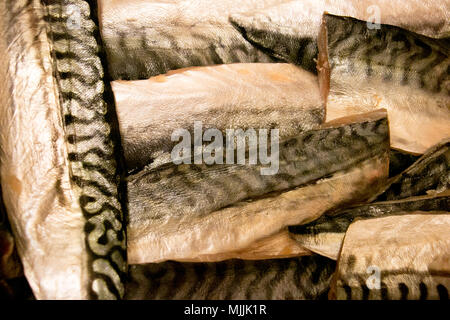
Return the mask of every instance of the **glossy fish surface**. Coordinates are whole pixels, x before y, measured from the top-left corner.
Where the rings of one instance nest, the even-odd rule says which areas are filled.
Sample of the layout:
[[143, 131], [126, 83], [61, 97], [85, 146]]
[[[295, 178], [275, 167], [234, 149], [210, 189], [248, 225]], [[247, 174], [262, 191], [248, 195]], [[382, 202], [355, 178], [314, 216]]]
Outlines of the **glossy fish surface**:
[[218, 262], [231, 259], [252, 260], [256, 260], [279, 259], [295, 257], [308, 256], [313, 255], [313, 252], [307, 249], [297, 241], [293, 239], [286, 228], [278, 232], [263, 238], [252, 243], [247, 247], [238, 250], [215, 254], [197, 255], [199, 256], [189, 259], [181, 259], [178, 261], [187, 262]]
[[230, 15], [230, 20], [242, 33], [246, 39], [275, 57], [283, 61], [297, 64], [310, 71], [315, 72], [316, 68], [315, 60], [318, 52], [317, 41], [323, 12], [337, 15], [348, 16], [363, 20], [368, 21], [371, 28], [378, 27], [374, 24], [391, 24], [431, 37], [442, 38], [450, 36], [450, 25], [449, 21], [450, 1], [418, 0], [403, 1], [399, 0], [383, 0], [379, 1], [363, 0], [345, 0], [341, 1], [325, 0], [296, 0], [286, 2], [258, 10], [245, 13], [235, 13]]
[[330, 298], [343, 299], [366, 299], [375, 300], [388, 299], [392, 300], [409, 299], [413, 300], [424, 299], [441, 299], [445, 300], [449, 299], [450, 281], [450, 217], [449, 212], [417, 212], [413, 214], [383, 217], [367, 220], [360, 220], [351, 224], [345, 236], [330, 294]]
[[[134, 263], [154, 262], [170, 259], [183, 260], [192, 259], [200, 255], [208, 255], [244, 249], [256, 240], [272, 235], [289, 225], [305, 223], [318, 217], [324, 212], [341, 204], [353, 201], [363, 201], [385, 183], [388, 172], [388, 128], [385, 111], [381, 110], [369, 114], [326, 124], [322, 128], [313, 130], [280, 143], [280, 166], [277, 174], [262, 176], [256, 166], [216, 165], [173, 165], [161, 167], [129, 177], [128, 190], [130, 221], [128, 228], [129, 262]], [[298, 186], [295, 190], [282, 192]], [[275, 193], [260, 197], [270, 192]]]
[[160, 157], [170, 158], [170, 152], [178, 142], [170, 140], [176, 129], [184, 129], [193, 134], [195, 121], [201, 122], [204, 129], [214, 128], [222, 131], [225, 137], [225, 129], [279, 129], [280, 138], [288, 137], [319, 126], [324, 120], [324, 106], [321, 100], [317, 81], [317, 77], [297, 67], [287, 64], [245, 64], [241, 63], [208, 67], [199, 67], [177, 70], [145, 80], [137, 81], [113, 81], [112, 86], [114, 92], [125, 157], [128, 170], [140, 169]]
[[130, 280], [127, 286], [127, 293], [125, 298], [131, 300], [139, 300], [146, 299], [157, 300], [161, 299], [176, 300], [184, 299], [195, 300], [269, 300], [292, 299], [326, 299], [336, 264], [333, 260], [318, 256], [296, 258], [255, 261], [229, 260], [217, 263], [190, 263], [168, 262], [156, 264], [136, 265], [130, 266]]
[[429, 149], [426, 153], [403, 172], [389, 180], [386, 190], [376, 199], [381, 200], [392, 200], [401, 199], [409, 197], [443, 192], [450, 189], [450, 139], [447, 139]]
[[392, 148], [416, 154], [423, 154], [429, 148], [450, 137], [450, 72], [450, 44], [448, 39], [433, 39], [390, 25], [381, 25], [379, 29], [368, 29], [367, 22], [356, 19], [325, 14], [319, 40], [319, 57], [318, 66], [321, 91], [326, 102], [326, 117], [327, 121], [344, 116], [381, 108], [388, 109]]
[[346, 231], [352, 222], [358, 219], [370, 219], [393, 215], [406, 214], [416, 211], [422, 212], [435, 211], [450, 207], [450, 193], [443, 194], [435, 196], [427, 196], [415, 197], [393, 201], [379, 202], [361, 205], [339, 210], [331, 215], [325, 214], [318, 219], [308, 224], [299, 226], [293, 226], [289, 227], [289, 232], [292, 238], [298, 241], [299, 245], [314, 252], [335, 260], [338, 259]]
[[105, 43], [112, 78], [128, 80], [146, 79], [152, 76], [165, 73], [170, 70], [188, 67], [241, 62], [273, 62], [272, 58], [250, 44], [231, 24], [228, 20], [229, 14], [257, 9], [283, 1], [277, 0], [255, 0], [245, 1], [229, 0], [221, 1], [199, 0], [194, 1], [168, 0], [99, 0], [99, 17], [101, 29], [101, 33]]
[[[0, 2], [0, 96], [0, 170], [3, 198], [26, 277], [37, 299], [115, 299], [124, 295], [123, 279], [126, 272], [126, 250], [122, 211], [118, 193], [118, 172], [114, 155], [113, 125], [111, 121], [102, 64], [98, 55], [100, 46], [89, 2], [80, 0], [46, 1], [17, 1]], [[75, 8], [80, 13], [78, 25], [72, 26], [70, 12]]]

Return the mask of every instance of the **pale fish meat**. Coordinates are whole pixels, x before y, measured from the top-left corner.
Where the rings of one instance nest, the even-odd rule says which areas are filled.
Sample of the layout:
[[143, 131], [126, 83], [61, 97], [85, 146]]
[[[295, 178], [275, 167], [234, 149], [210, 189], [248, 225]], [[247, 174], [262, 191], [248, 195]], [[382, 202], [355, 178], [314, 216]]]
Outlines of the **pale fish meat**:
[[133, 300], [157, 300], [161, 299], [176, 300], [264, 300], [297, 299], [326, 299], [330, 286], [331, 280], [335, 270], [336, 262], [320, 256], [311, 256], [298, 258], [256, 261], [230, 260], [217, 263], [190, 263], [168, 262], [156, 264], [136, 265], [130, 266], [130, 280], [126, 287], [126, 299]]
[[[87, 1], [77, 0], [45, 1], [31, 0], [17, 0], [0, 2], [0, 121], [0, 170], [3, 198], [26, 277], [37, 299], [111, 299], [123, 296], [125, 276], [127, 272], [125, 234], [118, 185], [120, 171], [114, 150], [114, 143], [118, 143], [118, 124], [114, 125], [114, 114], [111, 89], [103, 79], [103, 68], [98, 53], [101, 46], [91, 14], [96, 10]], [[73, 25], [71, 14], [75, 8], [80, 14], [79, 25]]]
[[384, 108], [388, 110], [392, 148], [412, 153], [421, 154], [442, 140], [450, 137], [450, 56], [450, 43], [448, 39], [432, 39], [391, 25], [381, 25], [380, 29], [369, 29], [366, 22], [346, 17], [341, 17], [325, 14], [319, 38], [319, 57], [318, 66], [321, 91], [326, 102], [326, 117], [327, 121], [344, 116]]
[[270, 62], [274, 60], [257, 48], [251, 45], [231, 24], [228, 20], [229, 14], [259, 9], [283, 2], [279, 0], [251, 0], [247, 1], [229, 0], [216, 1], [204, 0], [189, 1], [177, 0], [98, 0], [101, 32], [105, 44], [109, 66], [113, 80], [124, 79], [130, 80], [145, 79], [172, 70], [186, 67], [243, 62]]
[[[338, 206], [356, 201], [363, 201], [378, 191], [386, 182], [388, 173], [389, 139], [387, 119], [385, 110], [380, 110], [372, 113], [338, 120], [280, 143], [279, 154], [279, 172], [274, 175], [261, 175], [257, 165], [215, 165], [171, 164], [129, 176], [128, 185], [129, 212], [128, 239], [128, 258], [130, 263], [145, 263], [169, 260], [190, 260], [202, 255], [209, 255], [245, 249], [254, 242], [278, 232], [289, 225], [306, 223], [318, 218], [322, 213]], [[281, 192], [302, 185], [293, 191]], [[272, 191], [276, 193], [264, 195]]]
[[387, 299], [391, 300], [408, 299], [414, 300], [423, 299], [448, 299], [450, 287], [450, 217], [449, 212], [427, 212], [422, 214], [419, 212], [414, 214], [383, 217], [375, 219], [357, 221], [351, 224], [345, 236], [335, 275], [330, 292], [330, 298], [343, 299], [367, 299], [374, 300]]
[[256, 241], [245, 248], [240, 250], [209, 255], [200, 255], [191, 259], [181, 259], [178, 261], [189, 262], [217, 262], [232, 259], [253, 260], [279, 259], [313, 255], [313, 252], [307, 249], [297, 241], [291, 237], [287, 228], [282, 230], [282, 231]]
[[320, 97], [317, 77], [297, 67], [287, 64], [259, 64], [234, 64], [191, 68], [174, 71], [145, 80], [137, 81], [113, 81], [112, 85], [116, 102], [124, 153], [128, 170], [140, 169], [158, 159], [162, 162], [170, 161], [170, 152], [178, 142], [171, 141], [171, 135], [178, 129], [185, 129], [194, 134], [194, 121], [200, 121], [204, 129], [213, 128], [223, 131], [225, 137], [225, 129], [267, 129], [278, 128], [281, 139], [319, 126], [324, 120], [324, 105]]
[[346, 231], [352, 222], [358, 219], [372, 219], [390, 215], [409, 214], [415, 211], [425, 212], [442, 210], [444, 208], [450, 208], [450, 191], [436, 196], [422, 196], [393, 201], [380, 202], [355, 206], [334, 212], [332, 215], [326, 214], [309, 224], [289, 227], [290, 236], [297, 241], [299, 245], [316, 253], [327, 257], [336, 260], [338, 259]]
[[443, 192], [450, 189], [450, 139], [446, 139], [437, 145], [431, 148], [419, 159], [402, 173], [390, 179], [387, 186], [381, 195], [376, 200], [393, 200], [422, 195]]
[[317, 38], [323, 13], [327, 12], [331, 14], [354, 17], [362, 20], [369, 21], [369, 27], [376, 27], [375, 23], [396, 25], [415, 32], [431, 37], [437, 37], [441, 38], [450, 36], [450, 1], [418, 0], [410, 0], [406, 2], [402, 0], [382, 0], [378, 1], [366, 0], [346, 0], [342, 1], [326, 0], [298, 0], [283, 3], [256, 11], [252, 10], [247, 13], [235, 13], [231, 15], [230, 20], [243, 34], [246, 39], [282, 61], [293, 63], [301, 66], [315, 73], [316, 68], [315, 59], [318, 53]]

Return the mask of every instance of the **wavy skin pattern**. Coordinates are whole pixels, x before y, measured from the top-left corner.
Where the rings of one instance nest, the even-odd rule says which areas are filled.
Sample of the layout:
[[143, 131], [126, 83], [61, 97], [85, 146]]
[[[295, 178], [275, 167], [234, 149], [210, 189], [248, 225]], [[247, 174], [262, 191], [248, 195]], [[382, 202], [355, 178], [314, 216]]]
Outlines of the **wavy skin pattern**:
[[120, 178], [115, 151], [119, 148], [114, 119], [113, 100], [110, 87], [104, 80], [104, 71], [101, 58], [101, 44], [96, 23], [94, 19], [95, 1], [70, 0], [54, 1], [43, 1], [45, 8], [52, 48], [56, 78], [58, 82], [68, 148], [72, 182], [73, 187], [78, 191], [80, 204], [85, 220], [84, 229], [88, 253], [91, 282], [90, 289], [90, 298], [107, 299], [121, 298], [124, 294], [124, 281], [127, 269], [126, 250], [126, 236], [121, 201], [118, 190]]
[[225, 299], [240, 300], [244, 299], [255, 300], [292, 299], [318, 299], [325, 298], [335, 269], [335, 262], [329, 259], [317, 256], [299, 258], [257, 261], [229, 260], [217, 263], [190, 263], [168, 262], [157, 264], [135, 265], [130, 267], [131, 279], [127, 286], [126, 299], [172, 299], [176, 300], [185, 299], [202, 300]]

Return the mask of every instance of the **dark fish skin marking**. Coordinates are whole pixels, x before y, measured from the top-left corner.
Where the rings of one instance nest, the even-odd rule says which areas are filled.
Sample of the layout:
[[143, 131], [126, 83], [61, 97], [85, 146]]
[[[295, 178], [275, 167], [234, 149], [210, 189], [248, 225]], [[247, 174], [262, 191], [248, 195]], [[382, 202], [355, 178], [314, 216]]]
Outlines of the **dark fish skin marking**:
[[343, 284], [343, 288], [346, 294], [346, 300], [352, 300], [352, 289], [349, 285], [345, 284], [344, 286]]
[[240, 272], [244, 269], [245, 265], [243, 261], [241, 260], [236, 260], [233, 266], [233, 276], [234, 276], [231, 284], [229, 287], [224, 299], [228, 300], [232, 299], [233, 295], [240, 284], [242, 280], [243, 272]]
[[399, 283], [398, 286], [399, 290], [401, 293], [401, 300], [407, 300], [408, 298], [409, 290], [408, 286], [404, 283]]
[[382, 300], [389, 300], [388, 289], [387, 285], [383, 282], [382, 281], [380, 285], [381, 287], [380, 291]]
[[349, 269], [354, 269], [356, 262], [356, 257], [354, 255], [350, 255], [348, 258], [347, 263]]
[[419, 285], [420, 295], [420, 300], [426, 300], [428, 296], [428, 289], [425, 283], [421, 282]]
[[[85, 219], [86, 246], [88, 255], [89, 277], [89, 299], [103, 299], [108, 297], [99, 296], [94, 290], [93, 284], [104, 285], [103, 289], [118, 299], [123, 295], [126, 274], [126, 239], [125, 235], [126, 215], [124, 184], [123, 179], [125, 168], [123, 163], [118, 124], [114, 109], [114, 98], [109, 83], [110, 79], [108, 70], [105, 64], [105, 54], [102, 48], [100, 35], [97, 28], [93, 31], [86, 28], [91, 23], [98, 27], [96, 1], [70, 0], [55, 1], [51, 0], [41, 0], [46, 13], [45, 19], [48, 24], [48, 35], [51, 42], [55, 76], [59, 89], [66, 137], [69, 147], [69, 162], [81, 162], [84, 171], [89, 173], [83, 175], [92, 178], [81, 178], [78, 171], [73, 173], [70, 180], [80, 187], [79, 203]], [[67, 26], [66, 10], [69, 6], [75, 6], [80, 9], [81, 17], [79, 32], [73, 33]], [[96, 260], [107, 261], [116, 277], [110, 277], [94, 271], [93, 266]], [[81, 108], [77, 114], [95, 114], [93, 119], [83, 119], [72, 114], [69, 101], [76, 101]], [[79, 86], [85, 86], [87, 92], [99, 82], [103, 82], [104, 90], [87, 95], [72, 84], [75, 80]], [[90, 135], [77, 135], [72, 127], [80, 124], [93, 127]], [[85, 193], [86, 188], [94, 189], [103, 196], [98, 199]], [[103, 233], [91, 244], [88, 235], [95, 230]], [[90, 144], [90, 150], [80, 153], [76, 146], [80, 143]], [[114, 219], [122, 225], [122, 230], [116, 231], [108, 212], [112, 212]], [[106, 162], [93, 164], [84, 160], [93, 155]], [[98, 255], [98, 245], [110, 247], [107, 255]], [[70, 60], [71, 71], [60, 71], [60, 65]], [[93, 202], [101, 208], [94, 211], [86, 208]], [[104, 181], [95, 181], [93, 177], [100, 175]], [[120, 259], [112, 258], [119, 253]], [[100, 61], [100, 69], [95, 61]], [[112, 239], [109, 234], [115, 235]], [[117, 283], [116, 278], [121, 279]]]
[[[450, 141], [445, 140], [432, 148], [401, 173], [395, 176], [390, 184], [382, 194], [378, 196], [377, 201], [401, 199], [414, 196], [426, 195], [428, 190], [434, 190], [438, 189], [443, 190], [450, 187], [450, 179], [448, 173], [450, 169]], [[406, 160], [408, 162], [414, 158]]]
[[402, 172], [410, 166], [416, 161], [420, 158], [417, 156], [409, 154], [394, 150], [391, 149], [390, 155], [389, 166], [389, 177], [393, 177]]
[[438, 285], [437, 286], [437, 290], [439, 295], [439, 299], [442, 300], [449, 300], [449, 296], [447, 288], [444, 285], [440, 284]]
[[370, 291], [368, 287], [366, 286], [368, 285], [363, 284], [361, 285], [362, 293], [362, 300], [368, 300], [369, 298]]

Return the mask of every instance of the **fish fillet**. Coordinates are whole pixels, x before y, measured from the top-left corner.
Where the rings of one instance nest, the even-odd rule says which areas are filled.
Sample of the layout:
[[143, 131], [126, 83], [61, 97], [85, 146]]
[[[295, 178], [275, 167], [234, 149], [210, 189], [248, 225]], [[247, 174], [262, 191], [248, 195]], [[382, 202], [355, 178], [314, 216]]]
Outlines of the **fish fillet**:
[[400, 28], [383, 24], [380, 29], [368, 29], [365, 21], [325, 14], [319, 38], [319, 59], [318, 66], [321, 91], [326, 102], [326, 121], [348, 115], [360, 113], [380, 108], [388, 109], [392, 148], [412, 153], [421, 154], [442, 140], [450, 137], [450, 56], [450, 44], [448, 40], [431, 39]]
[[174, 131], [181, 128], [194, 132], [194, 121], [201, 121], [205, 130], [209, 128], [216, 128], [224, 132], [229, 128], [246, 130], [250, 128], [279, 129], [280, 138], [296, 135], [301, 132], [318, 126], [324, 120], [324, 107], [320, 97], [317, 81], [317, 77], [297, 67], [287, 64], [235, 64], [190, 68], [171, 72], [145, 80], [137, 81], [113, 81], [112, 86], [115, 97], [126, 163], [129, 170], [139, 169], [165, 154], [169, 159], [171, 150], [178, 142], [171, 142], [171, 136]]
[[152, 76], [165, 73], [170, 70], [187, 67], [242, 62], [269, 62], [274, 61], [270, 57], [250, 44], [231, 24], [228, 20], [228, 16], [233, 13], [259, 9], [283, 2], [279, 0], [252, 0], [248, 1], [226, 0], [219, 1], [201, 0], [191, 1], [173, 0], [98, 0], [99, 8], [99, 18], [102, 37], [105, 43], [110, 70], [113, 80], [122, 79], [129, 80], [146, 79]]
[[415, 197], [393, 201], [379, 202], [370, 204], [366, 204], [339, 210], [331, 215], [327, 213], [316, 220], [306, 225], [288, 227], [291, 237], [297, 241], [299, 245], [314, 252], [335, 260], [339, 259], [338, 258], [346, 232], [350, 224], [357, 219], [371, 219], [390, 215], [407, 214], [416, 211], [424, 213], [427, 211], [435, 211], [450, 207], [450, 191], [436, 196], [427, 196]]
[[136, 265], [130, 266], [130, 280], [127, 286], [125, 299], [134, 300], [157, 300], [161, 299], [176, 300], [266, 300], [289, 299], [326, 299], [336, 264], [333, 260], [318, 256], [260, 261], [250, 261], [232, 260], [216, 263], [190, 263], [168, 262], [156, 264]]
[[229, 19], [242, 33], [246, 39], [260, 48], [283, 61], [296, 64], [315, 73], [316, 66], [314, 60], [318, 54], [317, 41], [323, 12], [337, 15], [348, 16], [368, 21], [371, 28], [376, 27], [373, 23], [392, 24], [431, 37], [443, 38], [450, 36], [450, 1], [418, 0], [382, 0], [378, 1], [366, 0], [345, 0], [341, 1], [325, 0], [297, 0], [283, 3], [260, 10], [251, 10], [246, 13], [232, 13]]
[[[103, 68], [98, 53], [101, 44], [96, 36], [89, 3], [81, 0], [44, 1], [0, 1], [0, 118], [0, 172], [3, 198], [26, 277], [37, 299], [107, 299], [120, 298], [124, 293], [123, 283], [127, 268], [125, 238], [121, 205], [118, 194], [119, 173], [114, 152], [114, 129], [107, 97], [108, 84], [103, 81]], [[81, 24], [76, 28], [69, 27], [70, 8], [79, 10]]]
[[376, 199], [381, 200], [393, 200], [422, 195], [443, 192], [450, 189], [450, 139], [447, 139], [429, 149], [426, 153], [403, 172], [389, 180], [387, 186], [381, 195]]
[[[415, 214], [383, 217], [375, 219], [357, 221], [350, 225], [345, 237], [330, 295], [331, 298], [344, 299], [368, 299], [373, 300], [388, 299], [393, 300], [408, 299], [412, 300], [425, 299], [448, 299], [450, 287], [450, 216], [447, 212], [436, 214], [429, 212], [421, 214], [420, 212]], [[379, 276], [377, 284], [377, 271]]]
[[[130, 222], [128, 226], [128, 258], [130, 263], [136, 264], [169, 260], [190, 260], [202, 255], [209, 255], [244, 249], [256, 241], [278, 232], [287, 226], [309, 222], [319, 217], [322, 213], [338, 206], [356, 201], [363, 201], [383, 186], [387, 179], [389, 150], [387, 124], [384, 110], [369, 114], [326, 124], [323, 129], [309, 132], [291, 140], [286, 150], [292, 159], [290, 173], [297, 184], [290, 184], [285, 180], [289, 175], [279, 173], [273, 176], [264, 176], [252, 172], [252, 168], [235, 168], [233, 176], [223, 168], [210, 175], [215, 179], [207, 180], [207, 167], [201, 166], [196, 169], [185, 165], [171, 168], [165, 173], [159, 173], [160, 180], [157, 179], [157, 169], [143, 179], [130, 178], [128, 186]], [[275, 193], [254, 199], [235, 203], [240, 200], [262, 195], [272, 190], [291, 188], [302, 183], [307, 185], [282, 193]], [[223, 178], [217, 175], [225, 172]]]

